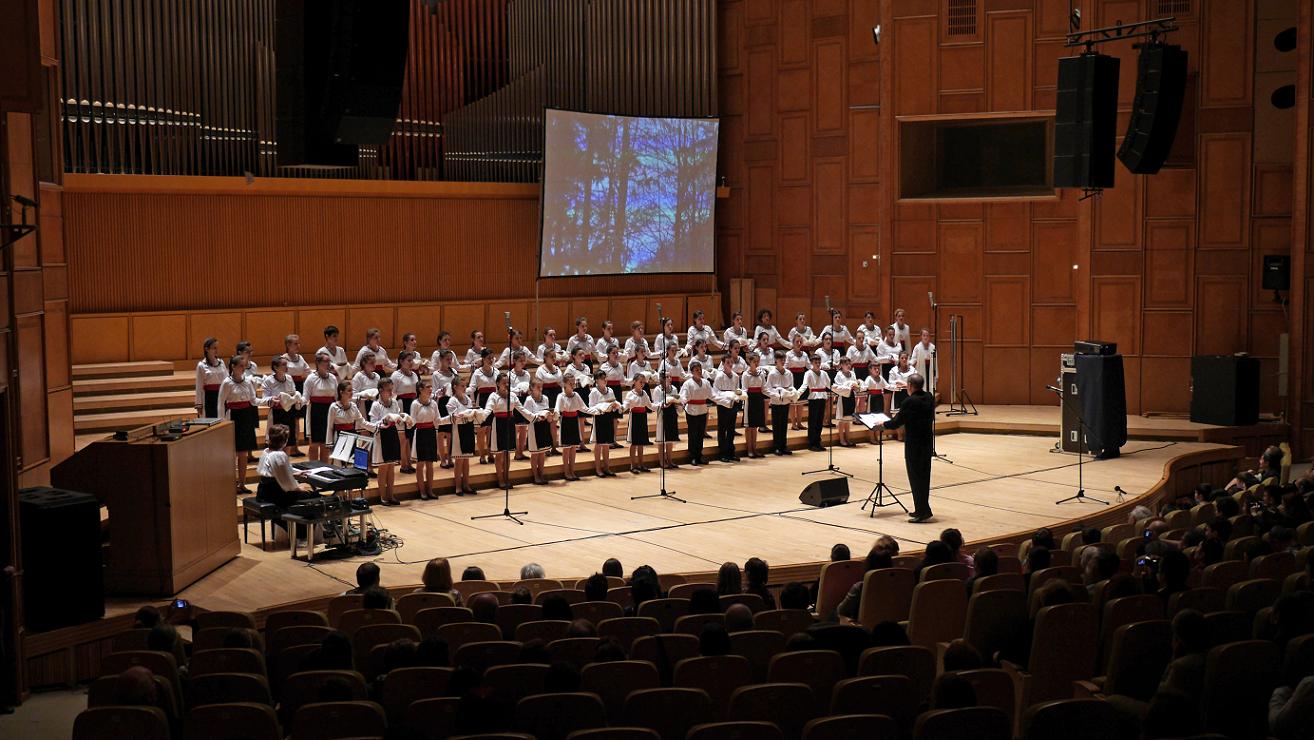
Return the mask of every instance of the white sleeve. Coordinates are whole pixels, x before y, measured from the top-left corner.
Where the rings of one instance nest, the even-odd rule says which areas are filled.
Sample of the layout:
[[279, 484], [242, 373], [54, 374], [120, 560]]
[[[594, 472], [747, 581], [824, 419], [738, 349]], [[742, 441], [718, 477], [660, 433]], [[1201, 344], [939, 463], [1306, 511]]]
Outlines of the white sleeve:
[[199, 362], [196, 368], [195, 395], [195, 406], [204, 408], [204, 382], [205, 370]]

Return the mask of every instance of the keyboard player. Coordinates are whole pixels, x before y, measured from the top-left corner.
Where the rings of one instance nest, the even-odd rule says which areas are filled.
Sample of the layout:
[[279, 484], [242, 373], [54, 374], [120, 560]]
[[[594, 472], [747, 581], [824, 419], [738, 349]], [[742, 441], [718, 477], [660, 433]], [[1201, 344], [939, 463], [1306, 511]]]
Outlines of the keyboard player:
[[[274, 504], [283, 514], [298, 500], [319, 498], [306, 484], [299, 481], [306, 475], [293, 467], [287, 454], [284, 450], [289, 440], [290, 428], [282, 424], [273, 424], [267, 432], [267, 446], [259, 458], [257, 469], [260, 479], [256, 494], [257, 500]], [[296, 534], [297, 540], [304, 540], [306, 536], [303, 525], [298, 524]], [[275, 526], [286, 528], [286, 523], [280, 518], [272, 520]]]

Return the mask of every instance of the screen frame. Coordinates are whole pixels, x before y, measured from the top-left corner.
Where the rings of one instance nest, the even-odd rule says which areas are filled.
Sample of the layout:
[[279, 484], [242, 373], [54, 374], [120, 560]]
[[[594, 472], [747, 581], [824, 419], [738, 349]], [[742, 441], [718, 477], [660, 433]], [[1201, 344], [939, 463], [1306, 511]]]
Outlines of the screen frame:
[[628, 118], [709, 121], [717, 123], [717, 150], [716, 165], [719, 173], [720, 155], [720, 116], [659, 116], [609, 113], [545, 106], [543, 110], [543, 158], [540, 164], [539, 225], [537, 244], [537, 261], [536, 280], [575, 280], [580, 279], [637, 276], [690, 275], [716, 275], [718, 266], [718, 241], [716, 236], [717, 196], [716, 191], [719, 187], [714, 180], [711, 214], [713, 235], [711, 270], [685, 271], [653, 271], [598, 273], [578, 275], [543, 275], [543, 247], [545, 208], [545, 179], [547, 159], [548, 112], [556, 112]]

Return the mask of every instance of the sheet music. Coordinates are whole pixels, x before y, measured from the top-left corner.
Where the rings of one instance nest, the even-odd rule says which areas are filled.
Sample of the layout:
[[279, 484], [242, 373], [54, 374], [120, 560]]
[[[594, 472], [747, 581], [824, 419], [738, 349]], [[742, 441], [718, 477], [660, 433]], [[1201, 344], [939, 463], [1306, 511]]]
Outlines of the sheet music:
[[883, 425], [885, 422], [890, 421], [890, 417], [883, 413], [865, 413], [855, 416], [861, 425], [869, 429], [875, 429]]

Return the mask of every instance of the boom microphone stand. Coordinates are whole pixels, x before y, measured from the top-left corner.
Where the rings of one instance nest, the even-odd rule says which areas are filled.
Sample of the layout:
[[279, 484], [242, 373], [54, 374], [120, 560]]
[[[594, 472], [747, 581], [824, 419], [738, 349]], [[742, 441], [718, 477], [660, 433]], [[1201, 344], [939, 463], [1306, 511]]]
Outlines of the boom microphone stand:
[[[651, 498], [661, 498], [673, 500], [683, 503], [687, 503], [687, 501], [675, 495], [675, 490], [668, 491], [665, 486], [666, 476], [666, 466], [660, 466], [659, 473], [659, 492], [655, 494], [640, 495], [631, 497], [631, 500], [635, 500]], [[666, 388], [667, 371], [666, 366], [666, 352], [663, 350], [659, 367], [659, 382], [658, 387], [662, 389], [663, 397], [663, 407], [658, 410], [657, 431], [660, 433], [663, 424], [664, 408], [668, 400]], [[659, 319], [658, 325], [664, 331], [664, 320], [661, 303], [656, 303]], [[663, 444], [659, 440], [658, 445]]]
[[950, 409], [946, 412], [946, 416], [965, 415], [978, 415], [978, 411], [965, 386], [964, 372], [962, 366], [963, 361], [961, 348], [964, 316], [957, 314], [951, 314], [949, 318], [950, 331], [951, 373], [951, 398]]
[[[927, 363], [926, 384], [932, 399], [933, 407], [936, 403], [937, 379], [937, 349], [932, 349]], [[932, 460], [937, 459], [950, 464], [954, 464], [952, 460], [945, 455], [939, 453], [935, 446], [935, 418], [939, 411], [935, 410], [931, 418], [931, 430]], [[933, 325], [938, 331], [938, 304], [934, 299], [932, 291], [928, 291], [928, 298], [933, 314]]]
[[[498, 514], [474, 516], [470, 520], [477, 520], [504, 517], [520, 525], [525, 524], [517, 516], [527, 515], [527, 511], [512, 512], [509, 508], [509, 495], [511, 487], [510, 478], [510, 462], [508, 458], [506, 480], [504, 486], [504, 511]], [[511, 447], [515, 447], [515, 436], [514, 421], [511, 416], [511, 398], [514, 391], [508, 383], [506, 403], [507, 419], [511, 429], [510, 442]], [[510, 349], [515, 331], [511, 325], [511, 316], [508, 310], [504, 315], [508, 336], [508, 350]], [[497, 425], [495, 420], [492, 425], [495, 434], [497, 430]], [[504, 450], [497, 454], [510, 454]], [[508, 351], [509, 358], [512, 352]]]
[[[828, 433], [829, 443], [827, 447], [828, 461], [826, 468], [807, 471], [800, 474], [805, 476], [820, 473], [832, 473], [851, 478], [854, 478], [853, 474], [844, 471], [833, 464], [834, 433], [837, 423], [829, 427]], [[827, 405], [831, 404], [833, 398], [838, 398], [834, 391], [828, 388], [826, 391], [827, 395]]]

